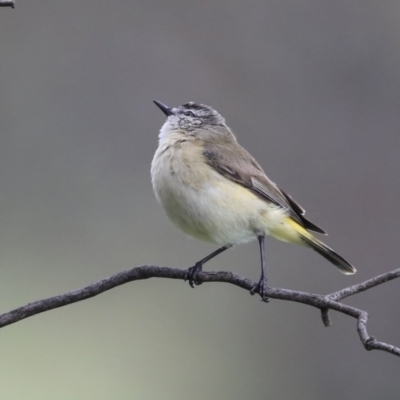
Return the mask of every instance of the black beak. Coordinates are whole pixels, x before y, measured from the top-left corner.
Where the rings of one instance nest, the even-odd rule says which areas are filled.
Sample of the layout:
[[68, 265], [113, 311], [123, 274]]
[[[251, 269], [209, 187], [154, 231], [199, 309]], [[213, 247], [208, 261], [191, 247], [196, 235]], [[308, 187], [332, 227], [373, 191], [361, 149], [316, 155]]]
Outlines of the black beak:
[[162, 111], [167, 117], [171, 115], [173, 115], [172, 109], [167, 106], [159, 101], [153, 100], [153, 101]]

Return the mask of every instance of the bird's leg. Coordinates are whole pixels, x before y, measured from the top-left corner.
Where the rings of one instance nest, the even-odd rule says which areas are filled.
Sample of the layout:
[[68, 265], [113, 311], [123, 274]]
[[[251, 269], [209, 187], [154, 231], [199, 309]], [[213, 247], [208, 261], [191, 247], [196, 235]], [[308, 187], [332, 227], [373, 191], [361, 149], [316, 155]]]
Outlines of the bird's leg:
[[202, 271], [202, 266], [207, 262], [224, 251], [233, 246], [231, 245], [227, 245], [218, 249], [202, 259], [200, 261], [196, 262], [194, 266], [188, 269], [188, 271], [185, 277], [185, 281], [188, 280], [191, 287], [194, 288], [194, 284], [198, 285], [198, 284], [202, 283], [197, 280], [198, 274], [198, 273]]
[[266, 302], [270, 301], [266, 293], [267, 291], [267, 276], [265, 262], [265, 236], [261, 234], [258, 238], [260, 250], [261, 262], [261, 274], [259, 282], [250, 290], [251, 295], [253, 295], [258, 292], [262, 299], [262, 301]]

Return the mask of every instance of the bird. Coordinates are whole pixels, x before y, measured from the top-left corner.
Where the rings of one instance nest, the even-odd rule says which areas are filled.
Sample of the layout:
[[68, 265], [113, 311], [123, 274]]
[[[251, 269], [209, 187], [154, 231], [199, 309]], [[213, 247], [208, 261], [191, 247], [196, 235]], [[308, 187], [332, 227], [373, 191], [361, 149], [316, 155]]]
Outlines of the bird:
[[258, 283], [251, 288], [250, 294], [258, 293], [263, 301], [268, 301], [268, 294], [265, 247], [265, 237], [268, 235], [280, 240], [310, 248], [335, 265], [343, 274], [352, 275], [357, 271], [350, 263], [311, 233], [327, 234], [326, 232], [306, 218], [304, 208], [289, 195], [268, 178], [261, 166], [250, 153], [241, 146], [221, 115], [214, 109], [207, 105], [190, 102], [171, 108], [156, 100], [152, 100], [165, 115], [166, 119], [159, 132], [158, 146], [151, 164], [151, 176], [153, 189], [157, 199], [172, 222], [186, 234], [197, 239], [220, 246], [217, 250], [198, 261], [188, 269], [185, 279], [189, 281], [191, 288], [200, 283], [199, 274], [206, 262], [235, 245], [241, 244], [258, 239], [261, 263], [261, 273]]

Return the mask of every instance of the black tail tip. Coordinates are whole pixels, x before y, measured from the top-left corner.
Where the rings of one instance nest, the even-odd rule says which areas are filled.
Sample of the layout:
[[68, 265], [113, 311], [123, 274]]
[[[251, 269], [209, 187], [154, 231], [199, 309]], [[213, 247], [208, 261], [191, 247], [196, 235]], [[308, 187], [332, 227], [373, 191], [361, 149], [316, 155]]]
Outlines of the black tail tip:
[[311, 240], [307, 238], [302, 238], [306, 243], [311, 246], [311, 248], [323, 257], [329, 261], [339, 269], [339, 271], [346, 275], [352, 275], [356, 273], [357, 269], [353, 266], [342, 257], [333, 250], [321, 242], [316, 240]]

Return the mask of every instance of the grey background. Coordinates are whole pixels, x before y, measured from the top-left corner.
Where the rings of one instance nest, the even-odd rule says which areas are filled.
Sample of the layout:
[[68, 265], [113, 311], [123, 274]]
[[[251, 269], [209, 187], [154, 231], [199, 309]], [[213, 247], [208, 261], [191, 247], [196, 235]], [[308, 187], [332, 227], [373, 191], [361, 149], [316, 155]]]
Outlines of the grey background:
[[[266, 243], [271, 285], [326, 294], [398, 267], [399, 229], [400, 61], [400, 3], [396, 1], [237, 1], [231, 0], [192, 2], [180, 0], [65, 1], [18, 1], [16, 10], [0, 9], [0, 305], [3, 312], [33, 300], [75, 289], [124, 269], [145, 263], [188, 267], [215, 247], [187, 238], [169, 222], [152, 194], [149, 170], [163, 116], [150, 100], [158, 99], [174, 107], [190, 100], [211, 105], [223, 114], [241, 142], [276, 181], [307, 209], [309, 217], [331, 233], [325, 241], [358, 267], [357, 275], [347, 278], [313, 252], [271, 240]], [[207, 284], [193, 290], [182, 282], [152, 279], [119, 288], [90, 300], [37, 316], [0, 330], [0, 383], [2, 399], [267, 399], [398, 399], [400, 360], [385, 353], [365, 351], [358, 340], [355, 320], [333, 313], [334, 326], [324, 329], [317, 310], [278, 300], [266, 305], [239, 288], [221, 284]], [[370, 312], [370, 334], [400, 346], [399, 284], [396, 280], [346, 301]], [[207, 270], [231, 270], [255, 279], [259, 277], [259, 259], [256, 242], [235, 248], [208, 264]]]

